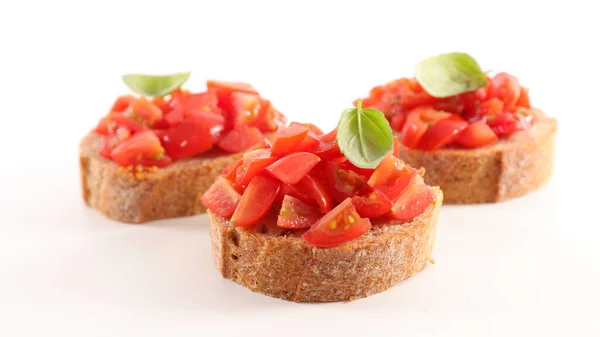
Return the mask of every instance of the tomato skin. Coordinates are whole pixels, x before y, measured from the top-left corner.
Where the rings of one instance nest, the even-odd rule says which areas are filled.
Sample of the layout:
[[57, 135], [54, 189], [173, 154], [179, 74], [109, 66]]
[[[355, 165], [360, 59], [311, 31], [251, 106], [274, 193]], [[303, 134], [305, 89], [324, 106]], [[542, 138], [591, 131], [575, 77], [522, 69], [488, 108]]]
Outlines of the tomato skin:
[[266, 170], [283, 183], [292, 185], [297, 183], [308, 174], [312, 168], [322, 160], [317, 155], [305, 152], [293, 152], [283, 157], [266, 167]]
[[498, 140], [498, 136], [494, 132], [484, 121], [478, 121], [468, 126], [464, 131], [457, 136], [456, 142], [464, 147], [469, 148], [476, 148], [484, 146], [493, 143]]
[[518, 80], [513, 76], [504, 72], [502, 72], [495, 75], [491, 80], [489, 87], [488, 95], [488, 99], [497, 98], [504, 103], [503, 104], [505, 111], [514, 111], [518, 99], [520, 94], [520, 86]]
[[366, 184], [366, 178], [353, 171], [343, 169], [340, 164], [329, 161], [324, 161], [322, 169], [325, 183], [326, 183], [332, 196], [339, 202], [341, 202], [348, 198], [359, 194], [359, 192]]
[[283, 199], [282, 206], [277, 221], [277, 226], [284, 228], [308, 228], [319, 220], [321, 216], [320, 210], [316, 207], [305, 203], [300, 200], [289, 195], [285, 195]]
[[397, 220], [405, 222], [412, 221], [417, 216], [422, 214], [431, 204], [435, 198], [433, 191], [425, 184], [420, 176], [415, 176], [397, 200], [395, 201], [390, 214], [390, 217]]
[[371, 223], [369, 219], [360, 217], [352, 203], [350, 197], [326, 214], [305, 233], [301, 236], [310, 244], [317, 247], [331, 247], [339, 245], [357, 238], [361, 236], [372, 228]]
[[179, 124], [164, 131], [160, 138], [161, 143], [167, 154], [174, 160], [182, 159], [187, 157], [194, 156], [207, 151], [211, 149], [213, 145], [212, 137], [208, 129], [202, 125], [194, 121], [188, 120], [184, 120]]
[[201, 200], [206, 207], [214, 213], [222, 217], [228, 218], [232, 216], [242, 196], [234, 189], [230, 181], [229, 181], [223, 177], [218, 177], [217, 179], [206, 192], [202, 195]]
[[373, 219], [383, 216], [389, 213], [393, 205], [392, 201], [382, 192], [378, 190], [374, 190], [374, 191], [367, 195], [363, 196], [356, 196], [352, 197], [352, 202], [355, 207], [358, 214], [362, 217]]
[[248, 186], [245, 190], [240, 201], [237, 206], [231, 218], [231, 222], [234, 226], [241, 227], [247, 227], [256, 223], [268, 212], [276, 197], [280, 188], [280, 184], [276, 179], [265, 176], [255, 176], [250, 182]]
[[162, 119], [162, 110], [158, 107], [146, 99], [142, 97], [133, 102], [130, 106], [125, 112], [126, 116], [140, 124], [151, 127], [157, 122]]
[[235, 178], [235, 186], [243, 189], [252, 179], [264, 169], [277, 160], [277, 158], [271, 156], [271, 151], [267, 149], [259, 149], [248, 152], [243, 155], [241, 165], [236, 169]]
[[272, 150], [273, 154], [284, 154], [288, 153], [297, 147], [304, 139], [308, 132], [308, 128], [306, 126], [298, 124], [292, 124], [292, 125], [280, 127], [277, 131], [273, 140], [272, 146]]
[[465, 129], [469, 126], [469, 123], [465, 121], [460, 117], [456, 115], [452, 115], [449, 117], [439, 121], [430, 127], [428, 129], [422, 136], [418, 147], [425, 151], [432, 151], [443, 147], [453, 142], [456, 137]]
[[233, 153], [238, 153], [243, 151], [251, 147], [259, 142], [264, 137], [258, 128], [250, 126], [245, 126], [240, 128], [231, 130], [227, 133], [218, 141], [217, 145], [222, 149], [228, 152]]
[[393, 130], [400, 132], [403, 128], [406, 120], [406, 116], [401, 113], [400, 113], [393, 115], [390, 125]]
[[508, 113], [504, 113], [498, 115], [491, 119], [488, 119], [488, 124], [497, 136], [506, 136], [511, 134], [515, 132], [525, 130], [531, 127], [533, 120], [533, 116], [522, 116], [518, 114]]
[[271, 132], [275, 131], [280, 127], [285, 124], [286, 118], [278, 111], [274, 108], [270, 101], [263, 99], [261, 101], [261, 108], [258, 113], [258, 115], [254, 124], [257, 127], [263, 132]]
[[121, 96], [117, 98], [117, 99], [113, 104], [111, 108], [110, 112], [116, 112], [121, 113], [125, 111], [129, 106], [137, 100], [137, 98], [131, 95], [124, 95], [126, 96]]
[[231, 182], [235, 182], [237, 170], [237, 168], [241, 166], [242, 164], [242, 158], [231, 163], [221, 172], [221, 176], [223, 176], [223, 177]]
[[221, 92], [221, 93], [225, 92], [227, 93], [240, 92], [257, 94], [258, 93], [254, 87], [249, 84], [240, 82], [234, 82], [211, 80], [207, 80], [206, 85], [209, 90], [214, 90], [218, 93]]
[[421, 114], [420, 110], [414, 110], [407, 116], [400, 138], [401, 142], [407, 147], [412, 149], [417, 148], [421, 138], [428, 128], [428, 124], [421, 119]]
[[320, 181], [309, 173], [297, 184], [295, 186], [301, 193], [308, 196], [315, 201], [318, 205], [322, 213], [328, 213], [332, 208], [334, 203], [333, 199], [327, 189], [325, 185]]
[[379, 165], [377, 167], [367, 183], [372, 189], [382, 191], [390, 200], [394, 201], [402, 194], [404, 190], [414, 178], [417, 174], [417, 171], [413, 168], [407, 165], [399, 159], [391, 154], [386, 155]]
[[500, 99], [496, 98], [492, 98], [488, 100], [481, 103], [480, 108], [480, 114], [488, 119], [500, 114], [502, 114], [504, 109], [504, 104]]
[[393, 152], [394, 156], [395, 156], [399, 158], [400, 155], [401, 145], [400, 141], [397, 136], [394, 136], [394, 143]]
[[148, 130], [148, 131], [139, 132], [130, 138], [114, 147], [110, 154], [111, 159], [121, 166], [139, 165], [148, 166], [154, 166], [163, 167], [167, 166], [171, 163], [171, 159], [167, 156], [158, 138], [152, 131]]
[[225, 127], [225, 118], [221, 114], [210, 112], [199, 111], [195, 111], [190, 113], [188, 120], [193, 121], [199, 124], [204, 126], [209, 131], [212, 136], [213, 140], [219, 140], [222, 133]]
[[337, 128], [330, 132], [321, 136], [320, 137], [319, 142], [320, 142], [317, 148], [314, 152], [316, 154], [323, 160], [330, 160], [335, 158], [342, 157], [342, 155], [336, 140], [337, 134]]
[[252, 125], [256, 122], [262, 107], [260, 98], [258, 95], [241, 92], [233, 92], [231, 95], [231, 100], [232, 108], [230, 117], [233, 121], [234, 129], [245, 125]]
[[266, 138], [264, 138], [251, 148], [254, 150], [259, 149], [271, 149], [271, 146], [272, 148], [270, 141]]
[[[147, 129], [147, 127], [141, 124], [140, 124], [124, 115], [113, 115], [109, 116], [110, 120], [114, 122], [114, 125], [119, 126], [121, 126], [129, 130], [130, 132], [135, 133], [142, 131]], [[111, 132], [111, 129], [109, 125], [109, 130], [107, 131]]]
[[521, 87], [520, 93], [516, 105], [519, 107], [528, 108], [526, 109], [531, 109], [531, 106], [529, 96], [529, 91], [527, 88]]
[[349, 160], [346, 160], [340, 163], [339, 163], [341, 168], [345, 169], [346, 170], [350, 170], [360, 175], [365, 177], [367, 181], [369, 177], [370, 178], [374, 171], [374, 169], [368, 168], [360, 168], [351, 163]]

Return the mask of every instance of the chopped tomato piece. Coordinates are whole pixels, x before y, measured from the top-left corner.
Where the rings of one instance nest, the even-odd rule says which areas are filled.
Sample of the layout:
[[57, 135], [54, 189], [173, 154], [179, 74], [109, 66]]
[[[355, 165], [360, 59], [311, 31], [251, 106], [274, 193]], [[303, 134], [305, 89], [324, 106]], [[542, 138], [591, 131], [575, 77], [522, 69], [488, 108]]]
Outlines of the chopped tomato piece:
[[275, 203], [282, 204], [284, 197], [288, 195], [298, 199], [305, 203], [315, 206], [318, 206], [317, 200], [307, 193], [301, 190], [301, 184], [290, 185], [288, 184], [282, 183], [277, 197], [276, 198]]
[[348, 159], [340, 163], [340, 165], [343, 169], [350, 170], [357, 173], [358, 174], [365, 177], [366, 179], [370, 178], [374, 171], [374, 169], [368, 168], [360, 168], [351, 163]]
[[261, 102], [261, 107], [254, 125], [264, 132], [271, 132], [275, 131], [286, 122], [286, 118], [278, 111], [274, 108], [270, 101], [262, 99]]
[[230, 181], [229, 181], [223, 177], [218, 177], [216, 181], [211, 186], [203, 195], [201, 199], [205, 206], [214, 213], [222, 217], [226, 217], [227, 218], [232, 216], [241, 198], [241, 196], [233, 187]]
[[390, 216], [395, 219], [406, 222], [411, 221], [417, 216], [423, 213], [432, 203], [434, 199], [434, 194], [430, 188], [426, 185], [424, 183], [421, 176], [415, 176], [399, 198], [394, 203]]
[[255, 176], [250, 182], [243, 194], [241, 199], [236, 208], [231, 218], [231, 222], [234, 226], [243, 227], [251, 226], [256, 223], [268, 212], [276, 197], [280, 188], [280, 184], [276, 179], [264, 176]]
[[498, 140], [497, 136], [491, 128], [483, 121], [478, 121], [468, 126], [457, 138], [456, 142], [465, 147], [470, 148], [476, 148], [484, 146], [492, 143]]
[[406, 116], [402, 113], [396, 113], [392, 118], [390, 125], [392, 129], [399, 132], [403, 130], [404, 124], [406, 120]]
[[457, 136], [462, 131], [470, 125], [470, 124], [457, 115], [452, 115], [449, 117], [439, 121], [430, 127], [428, 129], [423, 135], [420, 141], [419, 147], [426, 151], [433, 151], [452, 143]]
[[148, 130], [148, 131], [139, 132], [130, 138], [114, 147], [110, 155], [111, 159], [121, 166], [139, 165], [148, 166], [154, 166], [163, 167], [168, 166], [171, 162], [171, 158], [167, 156], [158, 138], [152, 131]]
[[245, 153], [242, 158], [242, 163], [236, 170], [236, 176], [235, 181], [236, 185], [243, 189], [255, 176], [268, 166], [276, 161], [277, 157], [272, 157], [270, 149], [258, 149]]
[[413, 168], [407, 165], [399, 159], [391, 154], [386, 155], [379, 165], [377, 167], [367, 183], [372, 189], [382, 191], [390, 200], [394, 201], [401, 195], [403, 191], [413, 179], [417, 175], [417, 171]]
[[209, 130], [210, 134], [217, 140], [220, 139], [220, 136], [225, 127], [225, 118], [221, 114], [212, 112], [196, 111], [192, 111], [189, 116], [188, 119], [202, 125]]
[[531, 107], [529, 96], [529, 92], [527, 88], [521, 87], [520, 93], [516, 105], [519, 107], [530, 109]]
[[170, 110], [164, 114], [164, 119], [167, 125], [171, 126], [179, 124], [184, 118], [185, 110], [185, 105], [183, 93], [178, 89], [171, 93], [171, 98], [169, 104]]
[[378, 190], [374, 190], [374, 191], [367, 195], [363, 196], [356, 196], [352, 197], [352, 202], [355, 207], [358, 214], [362, 217], [373, 219], [380, 217], [389, 213], [393, 205], [392, 201], [382, 192]]
[[231, 100], [232, 108], [230, 117], [232, 118], [234, 128], [240, 127], [246, 125], [251, 125], [256, 122], [257, 119], [261, 110], [261, 100], [259, 95], [240, 92], [235, 92], [231, 94]]
[[237, 170], [237, 168], [241, 166], [242, 164], [242, 158], [231, 163], [221, 172], [221, 176], [225, 177], [228, 181], [235, 182]]
[[[147, 129], [146, 126], [143, 125], [123, 115], [112, 115], [108, 118], [115, 123], [112, 129], [116, 129], [116, 126], [121, 126], [127, 129], [133, 133], [134, 133]], [[111, 132], [111, 126], [109, 123], [109, 132]]]
[[217, 93], [222, 92], [232, 93], [237, 92], [241, 92], [257, 94], [257, 92], [255, 88], [249, 84], [246, 83], [236, 82], [220, 81], [212, 80], [208, 80], [206, 84], [208, 89], [215, 90]]
[[302, 124], [309, 128], [309, 132], [312, 132], [314, 135], [319, 136], [323, 135], [324, 133], [320, 128], [313, 124], [309, 123], [304, 123]]
[[245, 126], [240, 128], [231, 130], [220, 139], [217, 144], [222, 149], [228, 152], [233, 153], [237, 153], [246, 150], [261, 141], [261, 140], [264, 137], [258, 128], [249, 126]]
[[417, 108], [410, 112], [402, 129], [401, 140], [404, 145], [412, 149], [417, 148], [422, 137], [429, 126], [434, 124], [438, 121], [449, 117], [452, 114], [441, 111], [439, 111], [426, 107], [421, 108]]
[[142, 97], [137, 100], [132, 104], [130, 105], [129, 109], [125, 112], [126, 116], [140, 124], [147, 126], [153, 126], [157, 122], [162, 119], [163, 114], [161, 109], [149, 101]]
[[156, 97], [151, 100], [151, 103], [158, 107], [163, 113], [163, 115], [167, 112], [171, 110], [170, 103], [163, 97]]
[[321, 159], [315, 154], [304, 152], [293, 152], [279, 159], [265, 168], [272, 174], [272, 175], [284, 183], [289, 184], [295, 184], [305, 177], [308, 173]]
[[320, 142], [319, 140], [319, 136], [314, 133], [313, 131], [309, 130], [305, 137], [302, 141], [294, 150], [294, 151], [303, 152], [310, 152], [312, 153], [316, 151], [319, 147]]
[[292, 124], [292, 125], [280, 127], [277, 131], [273, 140], [272, 149], [273, 154], [284, 154], [288, 153], [298, 146], [304, 139], [308, 132], [308, 127], [298, 124]]
[[320, 142], [318, 148], [313, 152], [324, 160], [337, 158], [342, 156], [340, 149], [336, 140], [337, 133], [337, 129], [334, 130], [327, 134], [320, 136]]
[[480, 113], [482, 116], [486, 116], [488, 119], [500, 114], [502, 114], [504, 109], [504, 104], [500, 99], [496, 98], [492, 98], [488, 100], [481, 103], [480, 108]]
[[366, 184], [366, 178], [353, 171], [344, 169], [337, 163], [327, 161], [323, 163], [323, 171], [324, 179], [334, 199], [340, 202], [348, 198], [359, 194], [359, 192]]
[[220, 110], [217, 105], [218, 101], [216, 93], [211, 91], [199, 93], [183, 95], [183, 103], [185, 115], [187, 118], [195, 112], [206, 112], [219, 113], [220, 115]]
[[317, 247], [330, 247], [339, 245], [357, 238], [361, 236], [371, 229], [372, 225], [369, 219], [360, 217], [352, 203], [350, 197], [326, 214], [305, 233], [301, 236], [310, 244]]
[[211, 149], [213, 145], [212, 137], [208, 129], [199, 123], [191, 120], [184, 120], [179, 124], [164, 131], [160, 138], [161, 143], [169, 156], [174, 160], [192, 156], [205, 152]]
[[393, 152], [394, 156], [398, 157], [399, 159], [401, 147], [401, 144], [397, 136], [394, 136], [394, 143]]
[[520, 86], [517, 78], [505, 72], [502, 72], [495, 75], [491, 80], [489, 86], [488, 95], [488, 99], [497, 98], [504, 103], [503, 104], [505, 111], [510, 112], [514, 111], [517, 102], [520, 94]]
[[277, 221], [277, 226], [284, 228], [308, 228], [319, 220], [321, 216], [320, 210], [316, 207], [305, 203], [300, 200], [289, 195], [286, 195], [283, 200], [282, 206]]
[[[326, 187], [322, 182], [318, 180], [309, 173], [309, 174], [302, 178], [299, 183], [295, 185], [302, 194], [310, 196], [318, 205], [322, 213], [326, 213], [332, 209], [334, 202]], [[299, 197], [294, 195], [292, 196]]]
[[121, 113], [125, 111], [129, 106], [137, 100], [137, 98], [131, 95], [125, 95], [127, 96], [122, 96], [118, 97], [111, 108], [110, 112], [117, 112]]
[[503, 113], [488, 119], [488, 123], [494, 132], [499, 136], [504, 136], [509, 135], [515, 132], [528, 129], [532, 125], [533, 119], [533, 115], [524, 115], [517, 113]]
[[253, 150], [260, 149], [271, 149], [271, 144], [269, 140], [265, 138], [264, 138], [252, 148]]

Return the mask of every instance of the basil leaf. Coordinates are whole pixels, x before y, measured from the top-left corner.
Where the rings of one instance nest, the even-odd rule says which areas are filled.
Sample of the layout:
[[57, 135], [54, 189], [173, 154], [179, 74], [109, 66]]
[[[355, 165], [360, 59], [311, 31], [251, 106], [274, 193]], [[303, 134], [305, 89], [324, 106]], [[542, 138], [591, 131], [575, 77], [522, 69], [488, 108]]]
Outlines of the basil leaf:
[[348, 109], [343, 112], [339, 121], [336, 140], [341, 151], [351, 163], [360, 168], [376, 168], [385, 155], [393, 149], [393, 139], [392, 130], [388, 122], [383, 113], [375, 109], [368, 108], [362, 109], [362, 101], [359, 101], [355, 109]]
[[123, 75], [122, 78], [126, 85], [134, 92], [141, 95], [153, 97], [161, 97], [167, 95], [184, 84], [190, 76], [190, 72], [186, 72], [184, 73], [180, 73], [165, 75], [128, 74]]
[[465, 53], [451, 53], [434, 56], [421, 61], [416, 67], [415, 76], [417, 80], [430, 95], [441, 98], [455, 95], [475, 90], [488, 84], [484, 73], [477, 62], [469, 55]]

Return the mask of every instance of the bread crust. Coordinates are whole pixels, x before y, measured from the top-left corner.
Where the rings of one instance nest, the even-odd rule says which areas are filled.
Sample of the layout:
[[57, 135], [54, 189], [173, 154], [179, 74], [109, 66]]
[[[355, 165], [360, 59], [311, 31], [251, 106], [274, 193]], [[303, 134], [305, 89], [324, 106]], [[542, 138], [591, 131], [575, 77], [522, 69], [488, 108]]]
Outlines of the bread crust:
[[[410, 223], [400, 223], [392, 221], [378, 221], [373, 223], [373, 228], [362, 236], [342, 245], [330, 248], [315, 248], [300, 237], [300, 233], [288, 234], [259, 230], [269, 227], [261, 226], [249, 229], [234, 227], [228, 220], [208, 211], [213, 256], [218, 269], [222, 276], [246, 287], [253, 291], [274, 297], [297, 302], [332, 302], [358, 299], [380, 292], [422, 270], [431, 256], [431, 252], [434, 245], [437, 222], [443, 198], [440, 188], [434, 187], [435, 197], [434, 202], [425, 212]], [[276, 221], [276, 214], [262, 220], [266, 222]]]
[[195, 157], [178, 160], [168, 167], [159, 169], [154, 172], [145, 174], [145, 178], [139, 179], [130, 172], [125, 172], [115, 163], [99, 155], [99, 151], [102, 146], [102, 137], [91, 131], [80, 143], [80, 166], [82, 193], [85, 203], [113, 220], [130, 223], [141, 223], [154, 220], [195, 215], [207, 211], [200, 199], [202, 195], [212, 184], [223, 168], [242, 156], [242, 154], [229, 154], [214, 150]]
[[557, 130], [557, 120], [549, 117], [539, 110], [531, 110], [536, 118], [535, 124], [528, 130], [515, 133], [490, 145], [474, 149], [449, 148], [428, 152], [411, 149], [401, 145], [399, 158], [411, 166], [425, 169], [425, 182], [429, 185], [439, 187], [444, 191], [444, 204], [466, 204], [498, 202], [525, 195], [537, 189], [546, 183], [552, 175], [555, 155], [555, 142]]

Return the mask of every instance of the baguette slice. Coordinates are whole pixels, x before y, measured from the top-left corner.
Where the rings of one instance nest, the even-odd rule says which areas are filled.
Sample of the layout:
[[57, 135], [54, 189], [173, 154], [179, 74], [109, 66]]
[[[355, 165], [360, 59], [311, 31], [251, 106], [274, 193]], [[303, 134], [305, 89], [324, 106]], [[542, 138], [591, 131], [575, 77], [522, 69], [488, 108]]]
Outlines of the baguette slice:
[[429, 185], [438, 186], [444, 191], [444, 203], [449, 204], [468, 204], [498, 202], [525, 195], [537, 189], [549, 180], [553, 172], [555, 152], [555, 143], [557, 128], [557, 120], [549, 117], [539, 110], [531, 110], [536, 118], [535, 124], [528, 130], [515, 133], [490, 145], [474, 149], [450, 148], [427, 152], [411, 149], [401, 145], [399, 158], [411, 166], [425, 169], [425, 182]]
[[80, 167], [83, 198], [87, 205], [99, 211], [113, 220], [130, 223], [140, 223], [154, 220], [195, 215], [206, 211], [205, 207], [200, 200], [201, 196], [211, 185], [223, 169], [235, 160], [241, 158], [242, 153], [230, 154], [220, 151], [212, 150], [199, 156], [179, 160], [165, 168], [161, 168], [151, 173], [144, 173], [144, 177], [140, 179], [130, 172], [126, 172], [115, 163], [98, 154], [102, 146], [102, 137], [92, 131], [80, 142]]
[[443, 198], [440, 188], [431, 187], [435, 194], [434, 202], [425, 212], [409, 223], [387, 222], [378, 221], [373, 223], [373, 228], [359, 238], [336, 247], [328, 248], [316, 248], [307, 243], [298, 232], [291, 233], [275, 226], [277, 214], [269, 214], [259, 225], [249, 229], [232, 226], [229, 220], [216, 215], [208, 210], [213, 257], [222, 276], [248, 288], [253, 291], [274, 297], [297, 302], [327, 302], [352, 300], [368, 296], [383, 291], [423, 269], [431, 254], [435, 239], [437, 221]]

